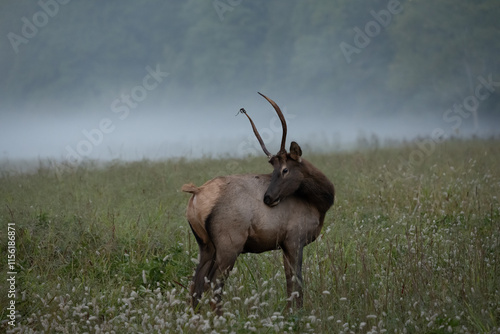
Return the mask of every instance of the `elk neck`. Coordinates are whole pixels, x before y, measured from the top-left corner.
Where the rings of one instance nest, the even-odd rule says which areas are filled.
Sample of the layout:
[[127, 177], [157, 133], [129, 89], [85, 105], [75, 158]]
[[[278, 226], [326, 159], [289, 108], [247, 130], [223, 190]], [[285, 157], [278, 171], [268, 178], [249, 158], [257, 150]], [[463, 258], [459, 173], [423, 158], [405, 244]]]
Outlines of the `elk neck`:
[[334, 186], [328, 178], [318, 169], [305, 159], [302, 159], [304, 178], [296, 193], [296, 195], [303, 198], [308, 202], [316, 207], [321, 214], [323, 216], [333, 204], [335, 193]]

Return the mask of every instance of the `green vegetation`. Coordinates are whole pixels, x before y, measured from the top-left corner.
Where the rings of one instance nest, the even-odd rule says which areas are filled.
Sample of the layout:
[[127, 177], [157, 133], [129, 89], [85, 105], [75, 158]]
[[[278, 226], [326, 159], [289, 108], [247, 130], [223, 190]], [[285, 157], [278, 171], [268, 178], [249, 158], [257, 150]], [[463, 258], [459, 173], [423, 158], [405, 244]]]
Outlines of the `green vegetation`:
[[[500, 144], [498, 140], [450, 140], [440, 144], [419, 164], [396, 177], [395, 162], [418, 148], [413, 142], [391, 148], [366, 149], [353, 152], [305, 155], [335, 183], [337, 194], [335, 205], [328, 214], [321, 237], [306, 248], [304, 259], [305, 296], [303, 309], [290, 314], [285, 311], [284, 276], [280, 251], [240, 256], [226, 286], [224, 297], [226, 313], [221, 317], [213, 316], [208, 305], [203, 305], [200, 314], [192, 314], [187, 289], [198, 250], [184, 214], [189, 195], [179, 192], [182, 184], [188, 182], [199, 184], [217, 175], [235, 172], [265, 172], [270, 170], [263, 158], [152, 162], [114, 163], [99, 167], [90, 164], [56, 173], [43, 162], [32, 175], [3, 171], [0, 178], [1, 253], [5, 257], [7, 246], [6, 230], [8, 222], [15, 223], [18, 271], [17, 322], [22, 332], [210, 332], [244, 333], [251, 331], [270, 333], [294, 332], [427, 333], [490, 333], [500, 329], [500, 314]], [[0, 295], [2, 322], [6, 319], [7, 295]], [[7, 270], [5, 258], [1, 260], [0, 279], [4, 283]]]

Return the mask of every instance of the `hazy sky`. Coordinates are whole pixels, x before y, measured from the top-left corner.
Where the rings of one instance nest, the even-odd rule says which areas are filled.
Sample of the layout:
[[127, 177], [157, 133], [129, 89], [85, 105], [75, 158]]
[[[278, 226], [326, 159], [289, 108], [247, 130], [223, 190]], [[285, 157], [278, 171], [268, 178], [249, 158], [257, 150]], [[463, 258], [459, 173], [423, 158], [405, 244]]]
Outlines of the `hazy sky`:
[[[36, 159], [81, 160], [86, 158], [102, 160], [209, 156], [263, 154], [244, 115], [235, 116], [243, 106], [254, 119], [270, 150], [277, 151], [281, 136], [281, 128], [273, 109], [256, 91], [261, 91], [276, 101], [285, 112], [289, 127], [288, 144], [294, 139], [303, 146], [304, 152], [351, 148], [362, 138], [385, 140], [431, 136], [437, 128], [447, 136], [472, 134], [489, 135], [498, 133], [497, 125], [489, 119], [479, 118], [475, 126], [471, 116], [455, 112], [452, 119], [446, 111], [456, 103], [466, 102], [466, 97], [459, 94], [442, 108], [422, 113], [426, 106], [419, 106], [412, 112], [398, 112], [410, 108], [398, 94], [384, 95], [376, 91], [387, 78], [372, 74], [384, 57], [393, 57], [389, 48], [379, 50], [389, 36], [385, 29], [378, 31], [371, 46], [358, 50], [365, 59], [346, 63], [345, 50], [339, 47], [346, 38], [332, 40], [330, 31], [342, 28], [352, 34], [354, 28], [377, 20], [370, 11], [389, 11], [386, 1], [376, 1], [368, 7], [354, 12], [345, 27], [332, 23], [303, 22], [308, 11], [314, 19], [314, 7], [294, 3], [295, 12], [274, 26], [272, 13], [288, 9], [287, 2], [279, 1], [269, 5], [232, 2], [231, 7], [206, 4], [150, 1], [139, 7], [132, 2], [110, 2], [103, 6], [97, 2], [93, 5], [59, 0], [48, 0], [44, 2], [20, 1], [0, 4], [1, 16], [0, 71], [8, 73], [0, 82], [0, 160]], [[368, 90], [378, 102], [387, 100], [392, 109], [375, 113], [366, 97]], [[329, 82], [327, 77], [347, 68], [348, 75], [332, 84], [312, 89], [316, 82]], [[257, 59], [245, 58], [255, 48], [262, 48]], [[294, 30], [299, 23], [311, 27], [311, 31]], [[484, 71], [485, 78], [490, 74], [497, 83], [500, 75]], [[473, 75], [474, 80], [461, 86], [479, 84]], [[393, 15], [406, 15], [398, 9]]]

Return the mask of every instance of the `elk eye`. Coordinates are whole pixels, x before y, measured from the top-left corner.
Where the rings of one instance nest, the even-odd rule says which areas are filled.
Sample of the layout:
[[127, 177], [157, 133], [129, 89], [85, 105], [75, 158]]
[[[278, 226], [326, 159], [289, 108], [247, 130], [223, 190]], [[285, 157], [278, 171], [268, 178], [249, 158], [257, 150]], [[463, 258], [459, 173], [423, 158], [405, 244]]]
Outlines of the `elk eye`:
[[288, 168], [284, 168], [282, 172], [283, 174], [284, 175], [288, 173], [289, 172]]

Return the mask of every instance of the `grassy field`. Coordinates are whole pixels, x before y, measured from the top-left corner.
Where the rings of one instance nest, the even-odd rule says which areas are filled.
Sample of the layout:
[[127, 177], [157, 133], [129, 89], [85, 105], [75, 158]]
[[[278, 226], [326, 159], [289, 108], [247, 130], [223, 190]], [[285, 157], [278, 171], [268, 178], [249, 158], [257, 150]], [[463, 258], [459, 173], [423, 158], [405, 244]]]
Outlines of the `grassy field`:
[[[436, 146], [411, 143], [391, 148], [371, 148], [349, 152], [304, 156], [322, 170], [336, 186], [336, 202], [327, 216], [321, 237], [304, 250], [304, 308], [291, 314], [285, 312], [286, 298], [284, 273], [280, 251], [240, 256], [224, 290], [225, 315], [217, 318], [205, 304], [198, 315], [191, 311], [187, 289], [196, 264], [198, 248], [185, 217], [185, 209], [189, 196], [179, 191], [183, 183], [192, 182], [199, 185], [218, 175], [250, 172], [265, 173], [271, 171], [264, 157], [235, 160], [230, 159], [176, 160], [157, 162], [110, 163], [103, 167], [90, 164], [76, 168], [60, 168], [55, 172], [52, 165], [42, 163], [36, 172], [28, 174], [3, 171], [0, 176], [1, 265], [0, 270], [1, 329], [16, 332], [89, 332], [102, 333], [151, 332], [276, 333], [291, 332], [342, 333], [500, 333], [500, 140], [449, 140]], [[16, 223], [16, 310], [18, 315], [15, 329], [8, 324], [7, 223]]]

